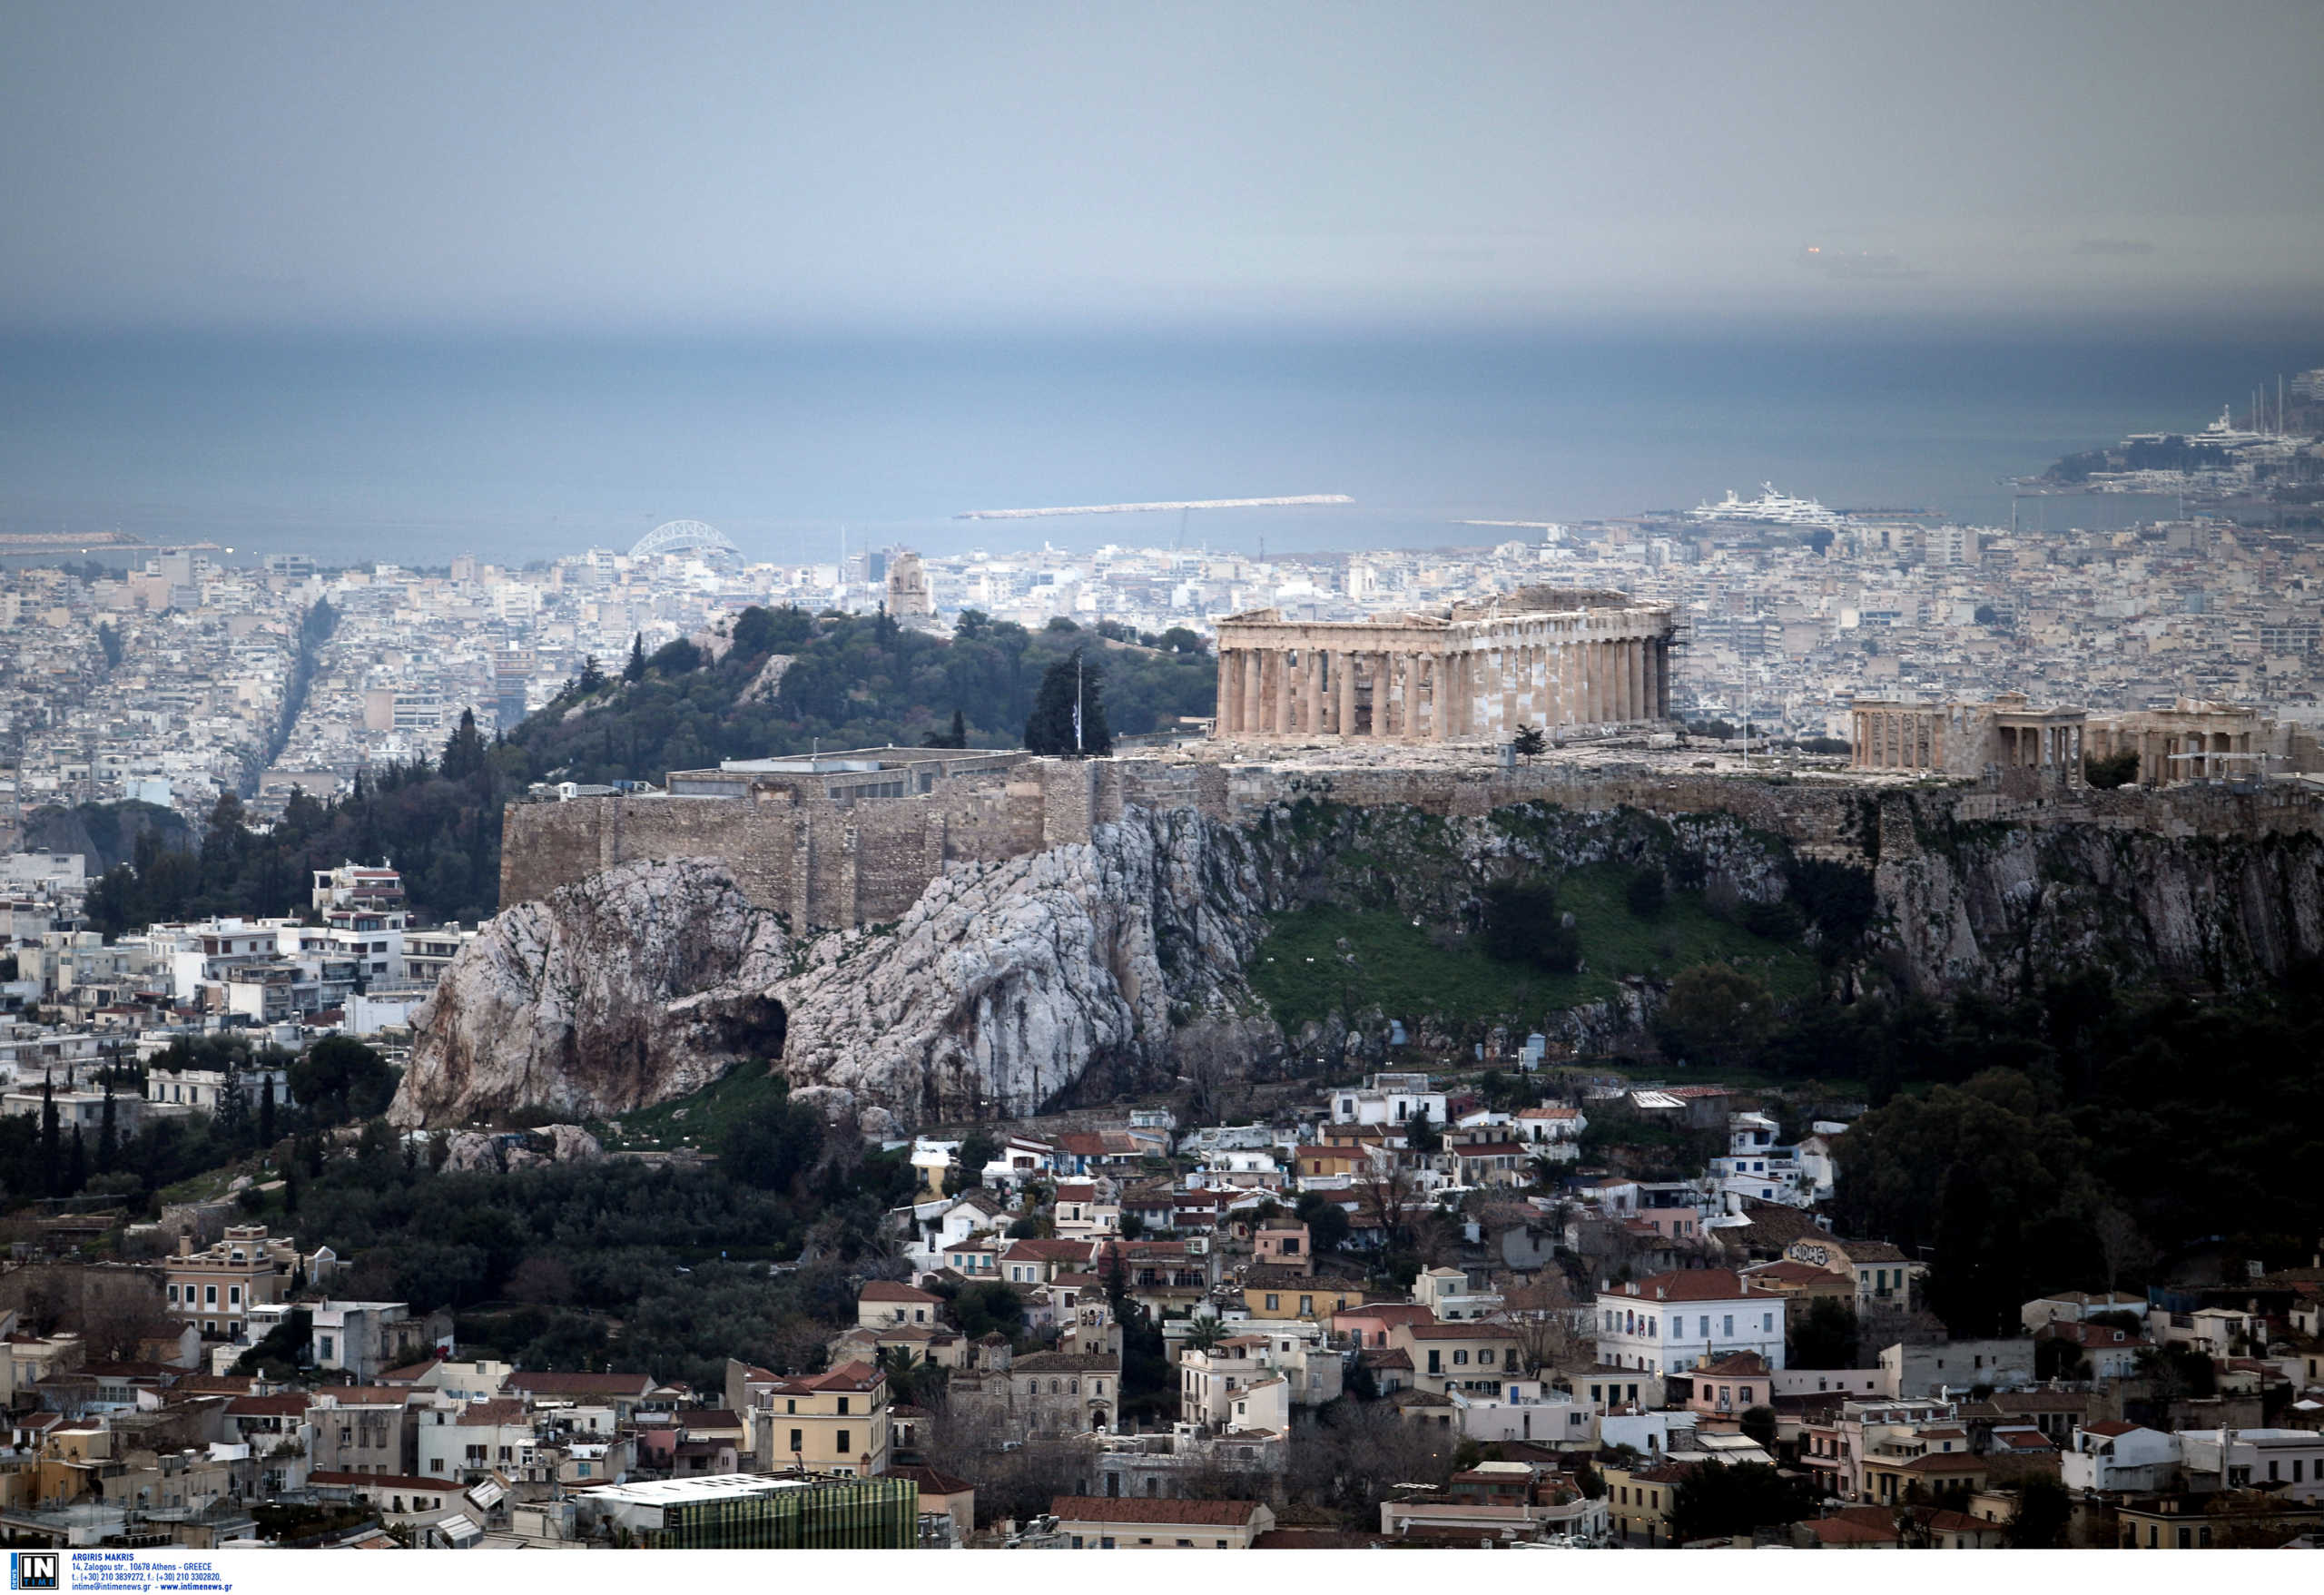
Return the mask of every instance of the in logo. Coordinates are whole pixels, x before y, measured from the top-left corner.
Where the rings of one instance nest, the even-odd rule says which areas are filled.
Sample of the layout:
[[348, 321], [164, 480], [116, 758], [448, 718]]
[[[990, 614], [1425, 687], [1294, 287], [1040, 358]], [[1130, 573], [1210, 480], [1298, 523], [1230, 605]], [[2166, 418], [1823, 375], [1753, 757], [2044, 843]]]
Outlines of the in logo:
[[52, 1551], [21, 1551], [10, 1553], [11, 1590], [57, 1591], [60, 1588], [61, 1552]]

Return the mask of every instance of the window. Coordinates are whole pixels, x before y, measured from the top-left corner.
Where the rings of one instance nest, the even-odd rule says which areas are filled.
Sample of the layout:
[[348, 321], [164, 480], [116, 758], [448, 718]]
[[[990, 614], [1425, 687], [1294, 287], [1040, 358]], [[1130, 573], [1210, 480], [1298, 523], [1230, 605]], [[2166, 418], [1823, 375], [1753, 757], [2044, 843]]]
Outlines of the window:
[[318, 1344], [320, 1359], [327, 1362], [335, 1359], [334, 1336], [327, 1334], [319, 1337]]
[[841, 1430], [836, 1432], [835, 1442], [835, 1450], [842, 1456], [852, 1450], [850, 1431]]
[[790, 1430], [790, 1452], [794, 1454], [803, 1452], [803, 1430], [794, 1427]]
[[1734, 1319], [1732, 1314], [1725, 1314], [1722, 1320], [1722, 1335], [1731, 1337], [1734, 1333]]
[[216, 1306], [218, 1300], [217, 1285], [204, 1285], [204, 1305], [208, 1306]]
[[1100, 1538], [1099, 1546], [1104, 1549], [1116, 1549], [1116, 1542], [1113, 1537], [1106, 1536]]
[[1762, 1334], [1773, 1333], [1773, 1313], [1763, 1314]]
[[1452, 1359], [1455, 1365], [1465, 1365], [1469, 1364], [1470, 1358], [1468, 1351], [1464, 1349], [1455, 1349]]
[[1301, 1295], [1300, 1300], [1299, 1311], [1302, 1316], [1312, 1316], [1314, 1313], [1314, 1300], [1312, 1295]]
[[1279, 1309], [1279, 1296], [1275, 1294], [1265, 1294], [1265, 1310], [1272, 1312]]
[[850, 1405], [851, 1398], [844, 1395], [837, 1397], [837, 1405], [836, 1410], [837, 1415], [850, 1415], [851, 1407]]
[[1179, 1548], [1193, 1548], [1193, 1540], [1181, 1538], [1176, 1541], [1176, 1546]]
[[241, 1287], [238, 1285], [230, 1285], [228, 1301], [230, 1305], [240, 1305], [241, 1301]]
[[1700, 1337], [1708, 1339], [1710, 1333], [1709, 1319], [1708, 1314], [1699, 1315], [1699, 1334]]

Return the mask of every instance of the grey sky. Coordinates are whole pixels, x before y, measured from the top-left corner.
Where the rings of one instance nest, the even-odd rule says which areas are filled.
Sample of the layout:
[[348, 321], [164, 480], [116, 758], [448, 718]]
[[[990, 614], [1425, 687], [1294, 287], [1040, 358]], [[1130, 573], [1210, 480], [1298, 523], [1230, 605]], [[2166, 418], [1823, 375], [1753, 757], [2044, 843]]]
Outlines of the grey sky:
[[18, 3], [0, 14], [0, 324], [866, 327], [1556, 320], [1597, 316], [2312, 309], [2324, 281], [2324, 7], [2314, 1], [1760, 5], [503, 5], [407, 0], [387, 6]]

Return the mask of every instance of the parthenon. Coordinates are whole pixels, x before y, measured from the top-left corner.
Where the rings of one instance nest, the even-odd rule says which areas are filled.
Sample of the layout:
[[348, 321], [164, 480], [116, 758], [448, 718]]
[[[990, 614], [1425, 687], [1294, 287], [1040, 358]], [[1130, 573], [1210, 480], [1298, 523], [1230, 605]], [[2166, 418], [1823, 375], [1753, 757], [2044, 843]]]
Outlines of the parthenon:
[[1218, 707], [1214, 734], [1222, 739], [1345, 738], [1396, 743], [1506, 742], [1521, 724], [1550, 729], [1658, 722], [1668, 718], [1673, 615], [1667, 606], [1635, 604], [1625, 595], [1604, 591], [1529, 587], [1439, 615], [1384, 615], [1362, 622], [1290, 622], [1272, 608], [1229, 616], [1218, 624]]

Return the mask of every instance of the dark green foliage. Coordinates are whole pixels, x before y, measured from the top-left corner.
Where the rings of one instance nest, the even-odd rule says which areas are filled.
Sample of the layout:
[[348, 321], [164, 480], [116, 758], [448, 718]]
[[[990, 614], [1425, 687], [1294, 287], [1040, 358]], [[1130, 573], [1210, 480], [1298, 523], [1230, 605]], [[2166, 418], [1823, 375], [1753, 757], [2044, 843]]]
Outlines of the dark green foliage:
[[96, 635], [109, 669], [119, 667], [124, 654], [124, 647], [119, 633], [109, 622], [102, 622], [97, 625]]
[[[371, 1048], [346, 1037], [332, 1036], [320, 1040], [288, 1068], [290, 1094], [303, 1108], [313, 1123], [322, 1126], [370, 1117], [384, 1111], [396, 1088], [399, 1076]], [[262, 1087], [261, 1108], [262, 1144], [271, 1144], [265, 1121], [270, 1117], [271, 1092]]]
[[2085, 754], [2084, 768], [2085, 780], [2090, 786], [2102, 790], [2116, 789], [2137, 780], [2141, 762], [2138, 751], [2132, 747], [2104, 757]]
[[1775, 1000], [1762, 981], [1727, 964], [1711, 963], [1690, 968], [1675, 978], [1653, 1022], [1657, 1041], [1670, 1057], [1693, 1062], [1733, 1063], [1743, 1061], [1774, 1026]]
[[1012, 1337], [1022, 1328], [1024, 1314], [1023, 1300], [1008, 1285], [998, 1281], [985, 1281], [963, 1286], [950, 1303], [950, 1320], [965, 1337], [974, 1340], [994, 1333]]
[[1541, 728], [1528, 724], [1521, 724], [1512, 732], [1510, 746], [1515, 754], [1529, 761], [1547, 750], [1548, 739]]
[[1630, 912], [1640, 919], [1652, 921], [1661, 917], [1667, 900], [1664, 877], [1659, 866], [1651, 866], [1637, 871], [1625, 889], [1625, 902]]
[[254, 1345], [236, 1361], [233, 1371], [242, 1375], [260, 1374], [277, 1379], [291, 1378], [308, 1359], [312, 1315], [306, 1307], [294, 1307]]
[[750, 1108], [727, 1124], [718, 1148], [724, 1168], [734, 1178], [760, 1190], [787, 1191], [814, 1167], [822, 1150], [823, 1125], [821, 1114], [778, 1095]]
[[1032, 753], [1053, 755], [1101, 755], [1112, 752], [1112, 736], [1107, 720], [1102, 694], [1104, 671], [1077, 650], [1069, 658], [1059, 660], [1046, 669], [1024, 732], [1023, 745]]
[[923, 745], [930, 748], [947, 749], [966, 749], [969, 745], [965, 719], [961, 711], [956, 709], [953, 714], [950, 729], [942, 733], [931, 733], [923, 738]]
[[1680, 1542], [1751, 1533], [1754, 1530], [1800, 1521], [1816, 1508], [1813, 1488], [1804, 1477], [1790, 1477], [1764, 1463], [1741, 1463], [1730, 1467], [1715, 1464], [1698, 1465], [1674, 1490], [1670, 1521], [1673, 1541]]
[[1878, 910], [1872, 871], [1827, 860], [1794, 858], [1787, 870], [1788, 896], [1830, 946], [1845, 949], [1858, 945]]
[[1789, 1341], [1786, 1363], [1791, 1367], [1813, 1370], [1854, 1368], [1858, 1365], [1858, 1333], [1856, 1314], [1846, 1302], [1834, 1296], [1813, 1297], [1804, 1313], [1794, 1313], [1787, 1324]]
[[1764, 1449], [1773, 1455], [1777, 1439], [1777, 1414], [1770, 1406], [1755, 1405], [1746, 1409], [1739, 1418], [1739, 1428], [1745, 1436], [1757, 1442]]
[[2073, 1510], [2071, 1494], [2059, 1481], [2039, 1474], [2032, 1474], [2020, 1478], [2018, 1511], [2009, 1526], [2008, 1543], [2014, 1549], [2066, 1549], [2067, 1531]]
[[1316, 1255], [1330, 1255], [1345, 1242], [1352, 1228], [1352, 1221], [1344, 1208], [1321, 1192], [1307, 1192], [1300, 1197], [1296, 1209], [1297, 1216], [1308, 1227], [1311, 1249]]
[[1552, 973], [1571, 973], [1579, 964], [1581, 941], [1577, 928], [1563, 924], [1555, 886], [1538, 879], [1499, 881], [1486, 888], [1482, 895], [1482, 940], [1488, 955], [1503, 962], [1520, 964]]
[[956, 1155], [954, 1167], [947, 1170], [944, 1179], [946, 1195], [955, 1195], [980, 1185], [983, 1168], [1001, 1156], [1000, 1144], [990, 1135], [981, 1131], [973, 1131], [964, 1138]]
[[642, 633], [634, 633], [632, 650], [623, 670], [623, 681], [633, 684], [643, 682], [646, 676], [647, 664], [642, 645]]
[[1741, 906], [1739, 919], [1744, 928], [1752, 934], [1770, 940], [1786, 941], [1797, 939], [1805, 928], [1805, 919], [1799, 906], [1787, 898], [1765, 901], [1748, 901]]
[[665, 677], [682, 675], [700, 669], [706, 659], [699, 647], [689, 639], [681, 637], [664, 645], [646, 662], [647, 669], [653, 674]]

